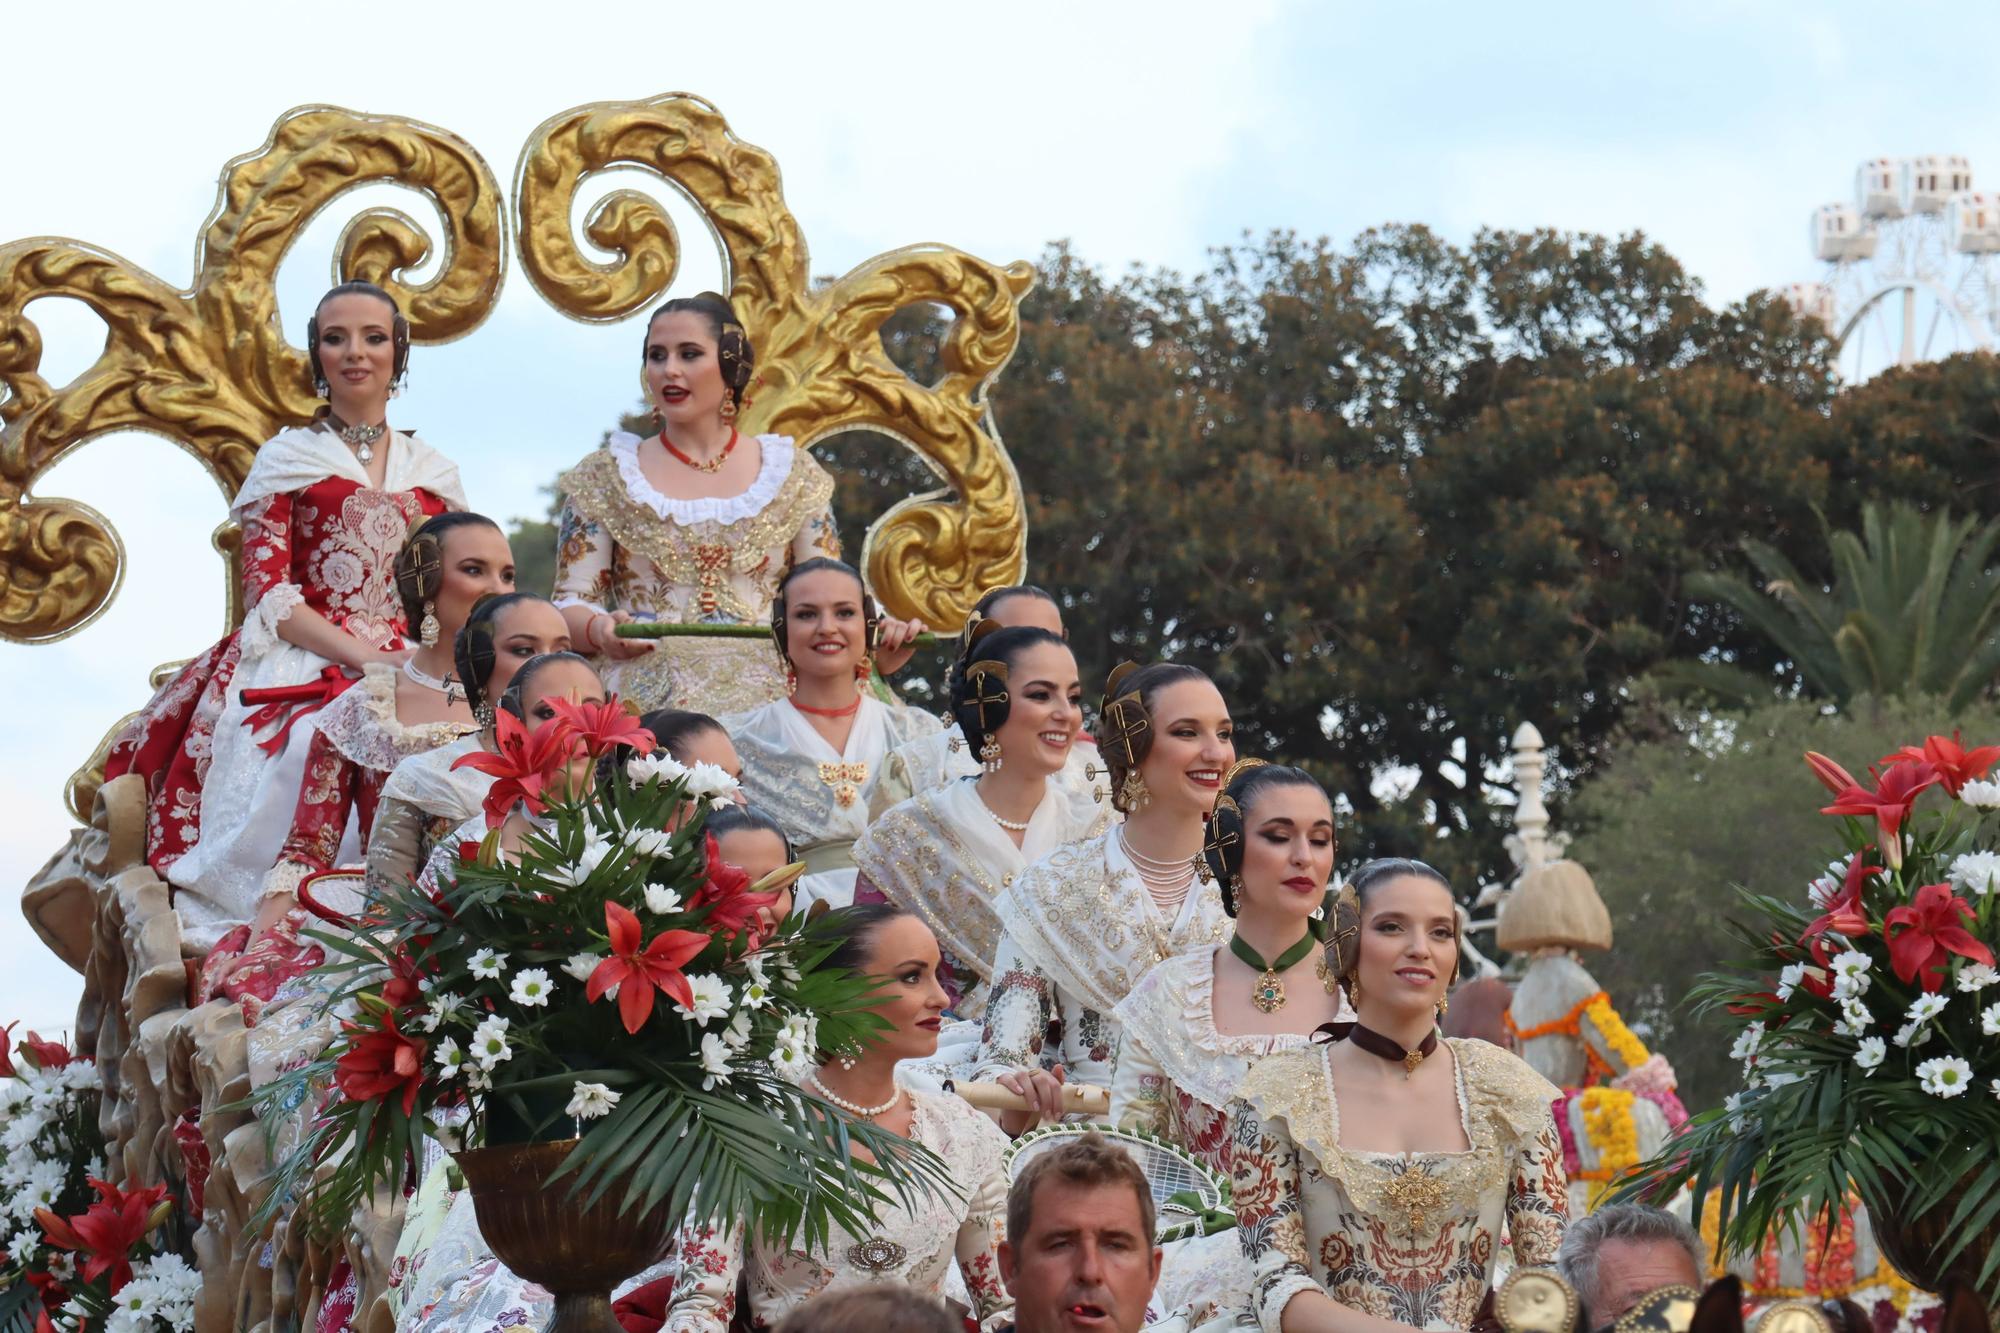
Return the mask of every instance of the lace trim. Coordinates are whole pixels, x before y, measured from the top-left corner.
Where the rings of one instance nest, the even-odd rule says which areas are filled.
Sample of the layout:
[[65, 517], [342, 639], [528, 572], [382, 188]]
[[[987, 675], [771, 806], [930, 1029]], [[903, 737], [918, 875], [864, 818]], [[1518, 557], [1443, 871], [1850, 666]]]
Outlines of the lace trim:
[[270, 586], [247, 613], [241, 628], [239, 642], [241, 658], [246, 660], [268, 654], [282, 643], [277, 631], [278, 625], [289, 618], [295, 609], [306, 602], [304, 591], [297, 583], [281, 582]]
[[624, 431], [611, 434], [607, 447], [632, 500], [651, 509], [663, 519], [687, 525], [708, 521], [730, 524], [750, 516], [773, 500], [789, 475], [796, 452], [791, 437], [777, 435], [757, 435], [761, 451], [760, 472], [749, 488], [733, 497], [681, 499], [667, 496], [647, 481], [636, 454], [642, 438]]
[[1177, 955], [1151, 970], [1112, 1012], [1122, 1029], [1145, 1046], [1175, 1088], [1220, 1111], [1238, 1094], [1250, 1062], [1280, 1051], [1295, 1050], [1309, 1045], [1308, 1033], [1221, 1034], [1215, 1025], [1213, 1005], [1215, 947]]
[[347, 760], [383, 773], [389, 773], [405, 758], [438, 748], [477, 730], [474, 724], [446, 720], [410, 725], [400, 722], [395, 709], [398, 669], [382, 664], [371, 664], [364, 668], [362, 680], [321, 711], [315, 726]]

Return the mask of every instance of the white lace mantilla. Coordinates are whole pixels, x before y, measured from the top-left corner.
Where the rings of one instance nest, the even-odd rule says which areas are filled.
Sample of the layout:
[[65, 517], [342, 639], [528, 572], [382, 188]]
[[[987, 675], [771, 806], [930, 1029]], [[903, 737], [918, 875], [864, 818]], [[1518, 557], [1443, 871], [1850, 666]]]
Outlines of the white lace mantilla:
[[1212, 990], [1218, 946], [1176, 955], [1152, 969], [1112, 1011], [1128, 1041], [1135, 1040], [1156, 1060], [1173, 1087], [1220, 1111], [1239, 1093], [1251, 1062], [1265, 1055], [1308, 1045], [1308, 1033], [1223, 1034], [1216, 1028]]
[[478, 814], [495, 778], [476, 768], [453, 769], [456, 760], [481, 749], [479, 734], [474, 731], [435, 748], [404, 758], [391, 772], [382, 789], [382, 801], [402, 800], [431, 816], [461, 821]]
[[650, 509], [661, 518], [689, 526], [700, 522], [735, 523], [756, 514], [774, 499], [791, 472], [797, 450], [791, 437], [773, 434], [756, 436], [762, 457], [758, 475], [747, 489], [732, 497], [681, 499], [660, 492], [646, 477], [637, 457], [642, 438], [623, 431], [611, 434], [607, 447], [632, 500]]
[[362, 679], [312, 716], [308, 725], [322, 734], [347, 760], [378, 772], [389, 773], [405, 759], [440, 747], [478, 730], [472, 723], [451, 721], [405, 724], [396, 715], [397, 682], [402, 672], [396, 667], [378, 663], [364, 667]]

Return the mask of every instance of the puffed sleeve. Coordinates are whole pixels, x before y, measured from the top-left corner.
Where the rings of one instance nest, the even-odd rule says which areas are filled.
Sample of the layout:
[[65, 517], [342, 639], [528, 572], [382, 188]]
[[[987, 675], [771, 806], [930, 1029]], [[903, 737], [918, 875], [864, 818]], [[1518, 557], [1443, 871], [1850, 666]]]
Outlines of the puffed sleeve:
[[1054, 1002], [1053, 980], [1020, 952], [1010, 936], [1004, 936], [996, 954], [980, 1045], [974, 1061], [974, 1077], [983, 1079], [1025, 1068], [1047, 1067], [1055, 1062], [1044, 1050]]
[[1251, 1304], [1264, 1333], [1281, 1333], [1282, 1313], [1292, 1298], [1305, 1291], [1325, 1292], [1310, 1272], [1302, 1206], [1301, 1160], [1298, 1148], [1282, 1124], [1264, 1119], [1249, 1103], [1239, 1101], [1231, 1104], [1232, 1205], [1238, 1220], [1238, 1236], [1251, 1271]]
[[842, 548], [830, 503], [807, 520], [793, 540], [790, 550], [793, 565], [817, 557], [840, 559]]
[[999, 1274], [997, 1251], [1004, 1237], [1008, 1179], [1004, 1165], [996, 1164], [969, 1201], [967, 1214], [958, 1231], [955, 1249], [956, 1258], [973, 1305], [973, 1313], [981, 1328], [989, 1333], [1010, 1322], [1014, 1302]]
[[367, 847], [366, 884], [372, 894], [386, 889], [408, 887], [423, 867], [426, 816], [418, 807], [398, 797], [386, 797], [380, 801]]
[[744, 1227], [738, 1222], [725, 1235], [708, 1226], [690, 1227], [681, 1233], [679, 1248], [683, 1262], [681, 1277], [660, 1333], [726, 1333], [734, 1317], [739, 1278], [742, 1268]]
[[1135, 1034], [1127, 1030], [1122, 1038], [1111, 1091], [1110, 1121], [1121, 1129], [1135, 1129], [1159, 1136], [1166, 1136], [1169, 1128], [1169, 1084], [1163, 1067]]
[[566, 499], [559, 516], [557, 563], [551, 600], [559, 609], [578, 604], [602, 612], [613, 609], [615, 585], [613, 541], [598, 523], [584, 518]]
[[908, 760], [901, 747], [890, 752], [881, 766], [869, 796], [869, 816], [871, 820], [879, 819], [887, 810], [915, 795], [914, 784], [910, 774]]
[[277, 628], [305, 600], [302, 588], [292, 580], [291, 551], [292, 494], [271, 495], [246, 507], [238, 517], [242, 531], [242, 601], [244, 617], [239, 643], [244, 660], [259, 657], [280, 645]]
[[1517, 1152], [1510, 1177], [1506, 1210], [1507, 1227], [1517, 1264], [1524, 1267], [1553, 1266], [1569, 1217], [1569, 1195], [1560, 1137], [1552, 1113], [1547, 1116], [1538, 1134]]

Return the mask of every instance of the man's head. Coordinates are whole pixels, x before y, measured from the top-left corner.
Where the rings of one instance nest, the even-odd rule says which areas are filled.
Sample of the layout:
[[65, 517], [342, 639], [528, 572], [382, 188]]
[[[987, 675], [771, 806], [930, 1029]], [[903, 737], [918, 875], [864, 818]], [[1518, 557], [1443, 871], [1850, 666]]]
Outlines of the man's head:
[[1595, 1327], [1605, 1327], [1629, 1311], [1646, 1294], [1663, 1286], [1682, 1285], [1699, 1290], [1703, 1287], [1704, 1256], [1700, 1238], [1688, 1223], [1664, 1209], [1648, 1205], [1624, 1203], [1609, 1205], [1571, 1224], [1561, 1244], [1556, 1265], [1561, 1275], [1576, 1291]]
[[1137, 1333], [1161, 1268], [1161, 1253], [1154, 1243], [1154, 1209], [1147, 1179], [1131, 1155], [1097, 1134], [1087, 1134], [1036, 1155], [1011, 1185], [1007, 1210], [1007, 1237], [998, 1250], [1002, 1275], [1014, 1298], [1017, 1333]]

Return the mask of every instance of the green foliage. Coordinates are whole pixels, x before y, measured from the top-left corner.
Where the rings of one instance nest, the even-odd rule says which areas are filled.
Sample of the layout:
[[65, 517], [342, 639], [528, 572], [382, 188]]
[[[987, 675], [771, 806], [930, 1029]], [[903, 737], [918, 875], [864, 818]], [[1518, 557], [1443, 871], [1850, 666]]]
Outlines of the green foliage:
[[[1855, 696], [1939, 695], [1953, 711], [1986, 693], [2000, 667], [2000, 572], [1991, 568], [2000, 523], [1954, 518], [1947, 512], [1926, 513], [1911, 504], [1868, 504], [1861, 509], [1862, 531], [1829, 533], [1827, 544], [1834, 575], [1830, 592], [1802, 574], [1786, 554], [1764, 541], [1745, 541], [1744, 551], [1757, 570], [1762, 588], [1733, 574], [1700, 573], [1687, 581], [1691, 595], [1727, 605], [1783, 652], [1785, 679], [1796, 677], [1808, 693], [1843, 704]], [[1771, 694], [1773, 682], [1721, 662], [1675, 663], [1670, 677], [1733, 704], [1749, 705]]]
[[1691, 1109], [1714, 1107], [1741, 1084], [1740, 1068], [1728, 1055], [1733, 1033], [1724, 1016], [1697, 1010], [1685, 1002], [1697, 976], [1744, 952], [1730, 923], [1745, 916], [1738, 890], [1745, 889], [1804, 908], [1808, 881], [1822, 873], [1837, 848], [1830, 836], [1831, 820], [1816, 811], [1830, 799], [1801, 762], [1807, 749], [1833, 755], [1865, 781], [1865, 764], [1934, 732], [1963, 728], [1969, 740], [2000, 735], [2000, 707], [1987, 703], [1952, 716], [1936, 699], [1860, 700], [1835, 715], [1813, 700], [1776, 701], [1745, 713], [1702, 715], [1654, 698], [1637, 708], [1568, 807], [1568, 822], [1577, 835], [1569, 854], [1590, 869], [1615, 925], [1617, 944], [1611, 952], [1584, 960], [1629, 1023], [1679, 1073], [1681, 1097]]

